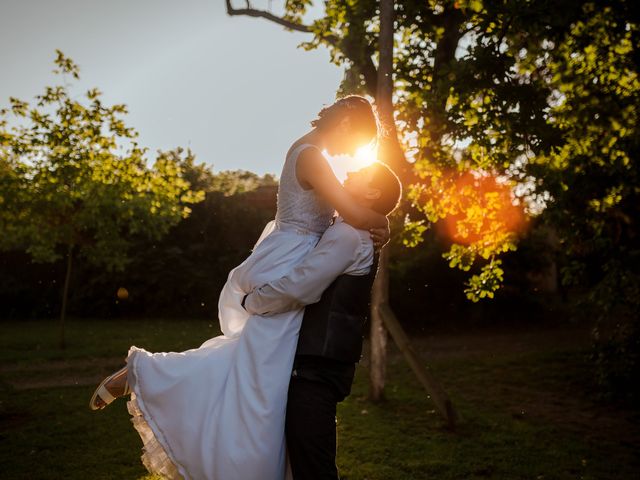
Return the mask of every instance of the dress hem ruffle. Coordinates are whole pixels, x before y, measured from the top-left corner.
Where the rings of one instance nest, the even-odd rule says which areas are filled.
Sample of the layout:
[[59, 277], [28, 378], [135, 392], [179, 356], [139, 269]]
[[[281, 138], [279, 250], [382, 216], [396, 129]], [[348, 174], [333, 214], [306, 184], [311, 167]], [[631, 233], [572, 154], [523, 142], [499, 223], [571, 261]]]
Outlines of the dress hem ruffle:
[[127, 361], [129, 372], [129, 382], [131, 390], [131, 397], [127, 404], [127, 410], [132, 417], [131, 422], [141, 438], [143, 443], [141, 460], [147, 470], [152, 474], [158, 475], [169, 480], [188, 480], [192, 478], [187, 472], [185, 468], [177, 462], [162, 431], [148, 411], [140, 394], [139, 378], [136, 368], [135, 356], [140, 352], [148, 353], [144, 350], [136, 347], [131, 347], [128, 352]]

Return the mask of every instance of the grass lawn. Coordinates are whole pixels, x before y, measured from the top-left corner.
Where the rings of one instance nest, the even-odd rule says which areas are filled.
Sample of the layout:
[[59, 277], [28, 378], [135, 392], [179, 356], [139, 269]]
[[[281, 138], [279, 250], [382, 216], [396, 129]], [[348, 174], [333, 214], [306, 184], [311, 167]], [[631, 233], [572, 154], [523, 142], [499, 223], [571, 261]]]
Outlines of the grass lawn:
[[[415, 340], [415, 345], [449, 392], [464, 421], [454, 433], [447, 430], [394, 346], [390, 348], [386, 402], [375, 406], [366, 400], [368, 385], [366, 359], [359, 368], [352, 395], [338, 407], [338, 463], [344, 480], [431, 479], [594, 479], [630, 479], [639, 477], [640, 422], [637, 413], [597, 401], [590, 391], [589, 370], [583, 359], [588, 345], [584, 332], [557, 330], [536, 332], [489, 332], [470, 334], [430, 334]], [[133, 344], [152, 350], [185, 350], [216, 334], [216, 326], [207, 321], [120, 320], [74, 320], [68, 324], [68, 348], [62, 352], [56, 347], [57, 331], [55, 320], [0, 323], [0, 479], [151, 479], [139, 461], [141, 441], [130, 424], [124, 401], [119, 400], [103, 412], [93, 412], [86, 406], [98, 380], [121, 365], [129, 346]]]

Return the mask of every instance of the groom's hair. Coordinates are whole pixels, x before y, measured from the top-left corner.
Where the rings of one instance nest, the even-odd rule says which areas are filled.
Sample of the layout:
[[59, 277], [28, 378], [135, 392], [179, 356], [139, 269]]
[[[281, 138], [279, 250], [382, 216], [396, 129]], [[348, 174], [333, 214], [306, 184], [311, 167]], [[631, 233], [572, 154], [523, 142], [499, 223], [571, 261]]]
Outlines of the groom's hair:
[[398, 206], [402, 193], [402, 188], [401, 183], [397, 176], [388, 166], [381, 162], [377, 161], [367, 168], [374, 168], [374, 173], [369, 184], [370, 187], [378, 189], [381, 193], [380, 197], [376, 199], [372, 207], [373, 210], [384, 215], [389, 215]]

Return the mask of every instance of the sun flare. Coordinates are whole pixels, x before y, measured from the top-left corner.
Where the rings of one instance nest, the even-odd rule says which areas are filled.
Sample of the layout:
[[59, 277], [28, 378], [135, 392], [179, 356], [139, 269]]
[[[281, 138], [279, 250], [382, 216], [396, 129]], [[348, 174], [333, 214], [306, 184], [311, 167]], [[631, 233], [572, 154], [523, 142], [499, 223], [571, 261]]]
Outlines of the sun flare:
[[361, 147], [357, 149], [355, 156], [353, 158], [354, 170], [358, 170], [368, 166], [374, 163], [377, 159], [377, 147], [373, 145], [369, 144]]
[[347, 172], [353, 172], [369, 166], [377, 160], [377, 147], [373, 145], [365, 145], [357, 149], [356, 154], [353, 156], [346, 155], [330, 156], [325, 153], [326, 156], [336, 176], [342, 183], [346, 178]]
[[512, 187], [495, 176], [490, 174], [474, 174], [474, 172], [466, 172], [441, 190], [442, 198], [437, 200], [451, 206], [451, 211], [444, 217], [440, 227], [445, 235], [452, 241], [459, 244], [468, 245], [480, 242], [487, 244], [494, 244], [502, 240], [505, 236], [513, 234], [518, 235], [523, 233], [527, 227], [527, 220], [522, 205], [514, 203], [512, 196]]

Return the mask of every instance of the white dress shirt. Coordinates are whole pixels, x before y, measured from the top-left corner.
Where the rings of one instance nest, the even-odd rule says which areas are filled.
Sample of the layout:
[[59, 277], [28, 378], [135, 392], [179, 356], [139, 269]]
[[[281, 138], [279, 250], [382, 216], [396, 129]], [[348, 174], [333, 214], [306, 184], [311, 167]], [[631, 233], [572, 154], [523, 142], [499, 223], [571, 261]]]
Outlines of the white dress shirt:
[[368, 231], [356, 229], [339, 218], [325, 232], [314, 249], [296, 266], [286, 275], [257, 288], [245, 297], [244, 306], [249, 314], [269, 315], [298, 309], [319, 301], [324, 290], [341, 274], [358, 275], [367, 275], [373, 263], [374, 247]]

